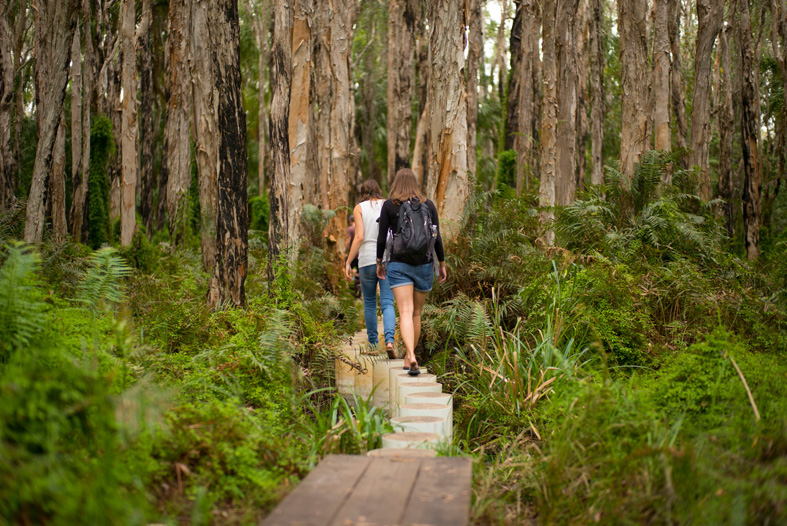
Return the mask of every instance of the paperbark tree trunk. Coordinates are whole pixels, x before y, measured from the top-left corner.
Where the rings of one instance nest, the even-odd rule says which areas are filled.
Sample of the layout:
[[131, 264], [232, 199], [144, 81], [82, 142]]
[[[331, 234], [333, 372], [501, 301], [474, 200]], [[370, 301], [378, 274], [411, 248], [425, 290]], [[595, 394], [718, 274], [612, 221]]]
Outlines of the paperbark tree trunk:
[[192, 81], [189, 67], [191, 40], [190, 29], [192, 24], [190, 4], [189, 0], [171, 0], [169, 4], [167, 52], [170, 61], [167, 70], [169, 96], [167, 106], [167, 120], [165, 126], [165, 142], [167, 169], [167, 189], [166, 194], [169, 232], [174, 243], [179, 245], [183, 242], [188, 225], [188, 192], [191, 180], [190, 129], [192, 106]]
[[[300, 219], [308, 185], [313, 184], [312, 175], [309, 170], [309, 125], [311, 105], [310, 96], [311, 66], [312, 62], [311, 51], [311, 17], [315, 7], [313, 0], [295, 0], [291, 43], [292, 55], [292, 80], [288, 123], [290, 143], [290, 176], [288, 192], [288, 231], [287, 238], [292, 241], [301, 239], [301, 224]], [[293, 252], [293, 257], [298, 255]]]
[[429, 121], [428, 98], [430, 80], [429, 49], [429, 37], [426, 22], [426, 14], [423, 6], [418, 8], [417, 29], [417, 44], [416, 48], [417, 58], [417, 93], [419, 117], [416, 128], [416, 134], [412, 158], [413, 171], [424, 189], [428, 178], [429, 169], [430, 130]]
[[288, 185], [290, 177], [290, 152], [288, 128], [289, 124], [292, 52], [291, 47], [292, 5], [287, 1], [275, 2], [273, 8], [274, 27], [273, 32], [271, 78], [271, 110], [270, 119], [271, 159], [270, 212], [268, 246], [268, 281], [271, 288], [274, 278], [274, 269], [281, 253], [288, 247]]
[[466, 72], [468, 135], [468, 151], [467, 156], [468, 172], [474, 180], [477, 176], [477, 138], [479, 67], [483, 58], [483, 21], [481, 0], [470, 0], [467, 6], [468, 11], [466, 16], [468, 27], [468, 52]]
[[15, 200], [14, 191], [14, 174], [15, 170], [11, 137], [11, 128], [14, 94], [14, 71], [12, 57], [12, 36], [10, 30], [10, 20], [9, 11], [11, 6], [10, 2], [3, 2], [0, 6], [0, 213], [8, 210], [13, 204]]
[[81, 37], [78, 25], [74, 35], [71, 54], [71, 67], [70, 71], [71, 79], [71, 141], [72, 163], [71, 169], [73, 194], [75, 196], [80, 185], [81, 177], [82, 133], [82, 60]]
[[604, 123], [605, 115], [604, 56], [603, 30], [604, 2], [600, 0], [591, 0], [589, 23], [589, 41], [590, 65], [589, 84], [591, 103], [591, 121], [590, 125], [591, 141], [591, 184], [596, 185], [603, 184], [604, 179], [603, 164]]
[[[123, 50], [121, 45], [118, 55], [110, 55], [106, 69], [106, 86], [105, 97], [98, 97], [103, 103], [103, 111], [110, 119], [112, 123], [112, 132], [115, 143], [118, 147], [110, 154], [107, 169], [110, 187], [110, 210], [109, 217], [111, 223], [119, 219], [121, 211], [122, 193], [122, 130], [123, 126], [121, 96]], [[114, 236], [114, 231], [110, 227], [110, 235]], [[122, 42], [122, 38], [117, 41]]]
[[213, 3], [199, 2], [192, 5], [191, 54], [193, 58], [192, 75], [195, 80], [192, 84], [193, 115], [194, 119], [192, 127], [195, 144], [195, 156], [198, 178], [200, 213], [200, 225], [201, 247], [203, 268], [210, 274], [216, 261], [217, 225], [217, 214], [220, 125], [219, 105], [224, 94], [219, 91], [218, 80], [215, 76], [216, 66], [214, 62], [215, 44], [214, 25], [219, 23], [216, 18], [223, 14]]
[[558, 120], [556, 128], [557, 170], [555, 203], [561, 207], [570, 204], [576, 198], [577, 184], [577, 159], [578, 119], [580, 107], [581, 71], [580, 59], [583, 49], [583, 24], [584, 10], [582, 0], [570, 0], [557, 4], [555, 44], [558, 70], [557, 92], [558, 98]]
[[543, 50], [542, 55], [543, 87], [543, 96], [541, 108], [541, 150], [539, 200], [539, 205], [543, 210], [540, 217], [542, 223], [547, 225], [542, 239], [545, 246], [552, 246], [554, 242], [554, 232], [550, 224], [554, 219], [553, 207], [556, 203], [557, 167], [558, 158], [557, 153], [557, 130], [559, 110], [557, 85], [558, 81], [558, 73], [556, 43], [556, 37], [558, 30], [556, 23], [557, 17], [557, 0], [543, 0], [542, 5]]
[[743, 188], [743, 212], [744, 242], [748, 260], [756, 260], [759, 256], [759, 233], [762, 217], [761, 189], [762, 185], [762, 170], [758, 146], [759, 122], [759, 65], [755, 60], [755, 51], [752, 41], [752, 28], [748, 0], [737, 1], [738, 21], [738, 41], [740, 45], [741, 93], [741, 142], [744, 179]]
[[62, 118], [68, 78], [68, 68], [72, 41], [76, 23], [77, 4], [75, 0], [39, 0], [34, 5], [36, 32], [36, 90], [39, 137], [26, 213], [24, 240], [28, 243], [40, 243], [43, 239], [46, 193], [53, 164], [53, 154], [57, 130]]
[[[671, 58], [671, 88], [672, 108], [675, 120], [676, 134], [676, 144], [678, 148], [685, 149], [687, 145], [687, 120], [685, 108], [682, 65], [682, 57], [680, 45], [680, 24], [681, 2], [678, 0], [669, 0], [670, 10], [669, 30], [670, 36]], [[686, 158], [684, 157], [681, 162], [682, 167], [686, 168]]]
[[215, 306], [220, 304], [238, 306], [245, 305], [245, 282], [248, 265], [248, 209], [247, 186], [246, 123], [242, 101], [240, 60], [239, 12], [237, 0], [214, 0], [210, 5], [209, 45], [210, 45], [215, 93], [220, 95], [217, 106], [219, 147], [217, 220], [216, 237], [216, 260], [207, 298], [209, 305]]
[[721, 91], [718, 121], [720, 135], [719, 152], [719, 197], [724, 200], [723, 209], [727, 233], [731, 238], [734, 234], [734, 204], [733, 200], [734, 182], [734, 172], [732, 166], [733, 135], [735, 130], [733, 100], [733, 92], [731, 68], [730, 37], [731, 27], [722, 28], [719, 37], [719, 51], [721, 67]]
[[709, 152], [711, 136], [711, 109], [710, 105], [711, 89], [712, 52], [717, 35], [721, 27], [723, 15], [723, 3], [712, 0], [697, 0], [698, 31], [695, 52], [694, 83], [694, 91], [691, 120], [690, 152], [688, 161], [689, 167], [698, 167], [698, 195], [705, 201], [709, 200], [711, 196], [709, 165]]
[[65, 138], [66, 134], [65, 115], [63, 115], [59, 124], [55, 140], [53, 155], [52, 173], [50, 179], [51, 210], [52, 224], [52, 236], [54, 240], [61, 242], [65, 240], [68, 234], [68, 229], [66, 217], [66, 183], [65, 179], [66, 169]]
[[653, 116], [654, 120], [655, 150], [671, 151], [670, 122], [670, 54], [669, 25], [669, 0], [655, 0], [653, 59], [653, 82], [654, 104]]
[[266, 192], [266, 161], [268, 154], [268, 122], [269, 108], [265, 96], [266, 77], [270, 56], [268, 37], [270, 22], [270, 0], [261, 0], [261, 13], [252, 8], [251, 3], [247, 1], [247, 7], [252, 18], [255, 38], [259, 52], [258, 57], [258, 84], [259, 88], [258, 123], [258, 196], [263, 197]]
[[415, 85], [415, 37], [417, 0], [390, 0], [389, 5], [387, 75], [387, 143], [388, 147], [387, 166], [387, 178], [390, 186], [397, 171], [401, 168], [410, 166], [411, 117], [411, 106]]
[[350, 63], [352, 50], [353, 28], [356, 7], [355, 0], [334, 0], [331, 16], [329, 45], [330, 51], [331, 84], [330, 115], [330, 139], [331, 151], [330, 178], [327, 189], [329, 204], [328, 209], [336, 210], [336, 215], [329, 223], [327, 229], [328, 239], [333, 246], [328, 245], [337, 262], [344, 262], [345, 251], [344, 234], [347, 222], [347, 209], [352, 189], [351, 179], [352, 169], [351, 155], [352, 149], [354, 104]]
[[123, 51], [122, 76], [121, 82], [123, 91], [121, 100], [122, 114], [121, 140], [122, 158], [122, 181], [120, 223], [120, 244], [125, 247], [131, 245], [136, 225], [136, 190], [138, 163], [137, 83], [136, 36], [136, 17], [135, 0], [123, 0], [121, 7], [121, 34]]
[[155, 226], [154, 221], [153, 199], [154, 189], [156, 185], [155, 175], [153, 171], [154, 141], [154, 120], [153, 116], [154, 106], [154, 92], [151, 36], [149, 30], [152, 20], [151, 0], [142, 0], [142, 16], [139, 33], [140, 51], [137, 57], [140, 74], [140, 107], [139, 116], [141, 145], [140, 150], [140, 178], [141, 182], [140, 209], [141, 219], [148, 236], [151, 236]]
[[[24, 95], [25, 93], [24, 86], [25, 72], [22, 66], [30, 52], [25, 43], [25, 38], [27, 23], [28, 0], [19, 0], [20, 8], [17, 12], [14, 23], [13, 48], [14, 52], [13, 69], [15, 75], [13, 87], [14, 93], [14, 109], [13, 114], [14, 130], [22, 130], [25, 113]], [[12, 182], [15, 187], [17, 167], [21, 165], [21, 133], [15, 132], [13, 136], [13, 169], [12, 173], [14, 178]]]
[[506, 22], [509, 17], [509, 0], [500, 0], [501, 10], [501, 19], [497, 28], [497, 32], [495, 44], [495, 54], [493, 58], [491, 74], [494, 78], [495, 68], [497, 68], [498, 78], [498, 96], [501, 103], [505, 98], [505, 83], [508, 76], [506, 56], [505, 28]]
[[431, 111], [431, 154], [427, 193], [433, 200], [440, 216], [442, 235], [449, 238], [458, 234], [465, 205], [469, 197], [470, 189], [467, 167], [467, 101], [463, 75], [464, 61], [464, 32], [465, 22], [459, 0], [434, 0], [430, 6], [430, 59], [431, 81], [429, 91], [431, 107], [441, 111]]
[[630, 179], [641, 156], [651, 145], [651, 121], [648, 109], [649, 93], [649, 81], [647, 27], [647, 3], [640, 0], [618, 0], [618, 20], [620, 39], [620, 54], [622, 98], [621, 102], [622, 110], [620, 165], [624, 177]]
[[572, 40], [572, 58], [576, 66], [577, 80], [574, 89], [576, 93], [576, 121], [574, 134], [576, 143], [574, 156], [575, 160], [575, 193], [571, 198], [572, 202], [576, 196], [576, 192], [585, 189], [586, 169], [586, 154], [588, 138], [587, 107], [588, 75], [587, 45], [588, 41], [588, 22], [589, 0], [579, 0], [577, 8], [573, 15], [575, 19], [574, 28], [575, 36]]
[[[73, 178], [73, 197], [70, 211], [71, 223], [71, 234], [74, 241], [86, 242], [88, 233], [88, 203], [90, 144], [91, 112], [95, 87], [93, 66], [95, 58], [93, 42], [93, 35], [90, 29], [90, 24], [86, 24], [84, 54], [81, 58], [83, 66], [81, 96], [81, 149], [79, 171], [78, 177]], [[82, 20], [91, 20], [92, 12], [90, 0], [83, 0], [82, 7]], [[72, 57], [72, 62], [78, 63], [81, 57]], [[72, 130], [72, 142], [74, 134]]]

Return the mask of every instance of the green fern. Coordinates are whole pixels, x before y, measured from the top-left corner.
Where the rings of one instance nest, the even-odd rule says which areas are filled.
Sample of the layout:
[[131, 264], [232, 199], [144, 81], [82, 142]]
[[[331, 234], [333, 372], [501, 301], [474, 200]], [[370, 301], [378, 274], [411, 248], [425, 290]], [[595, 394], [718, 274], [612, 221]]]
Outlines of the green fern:
[[35, 251], [18, 243], [6, 249], [6, 259], [0, 270], [0, 362], [5, 362], [11, 352], [29, 345], [36, 335], [40, 333], [45, 325], [46, 317], [44, 311], [45, 306], [38, 288], [35, 273], [39, 265], [39, 257]]
[[118, 254], [115, 248], [105, 247], [94, 252], [88, 259], [90, 267], [81, 283], [79, 284], [77, 301], [93, 310], [110, 309], [122, 301], [125, 297], [122, 281], [131, 273], [131, 269]]

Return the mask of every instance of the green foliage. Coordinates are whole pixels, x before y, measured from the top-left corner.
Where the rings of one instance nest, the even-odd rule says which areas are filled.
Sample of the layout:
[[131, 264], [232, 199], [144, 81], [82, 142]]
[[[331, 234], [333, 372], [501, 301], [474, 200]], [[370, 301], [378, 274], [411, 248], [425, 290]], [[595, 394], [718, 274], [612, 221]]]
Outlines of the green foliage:
[[249, 228], [253, 230], [261, 231], [267, 240], [270, 210], [269, 201], [268, 203], [267, 195], [263, 197], [256, 196], [249, 199], [249, 204], [251, 211], [250, 223]]
[[305, 238], [309, 245], [314, 247], [323, 248], [324, 244], [323, 233], [330, 220], [336, 216], [336, 212], [332, 210], [323, 210], [311, 204], [306, 203], [302, 208], [301, 222], [304, 232]]
[[513, 198], [516, 194], [516, 159], [517, 155], [515, 150], [505, 150], [498, 155], [497, 178], [497, 183], [496, 188], [500, 195], [505, 198]]
[[36, 253], [28, 248], [19, 245], [6, 248], [5, 261], [0, 269], [0, 363], [6, 362], [12, 353], [30, 345], [34, 339], [42, 330], [46, 318], [44, 305], [42, 301], [43, 295], [39, 289], [34, 274], [39, 264], [39, 259]]
[[107, 172], [108, 159], [116, 152], [111, 119], [99, 114], [92, 122], [90, 137], [90, 153], [88, 215], [88, 238], [90, 246], [95, 249], [110, 242], [110, 231], [109, 210], [110, 206], [109, 183]]
[[110, 309], [124, 299], [124, 292], [122, 287], [121, 280], [129, 275], [130, 269], [118, 254], [116, 249], [108, 246], [98, 250], [88, 258], [90, 268], [80, 286], [77, 301], [94, 310]]

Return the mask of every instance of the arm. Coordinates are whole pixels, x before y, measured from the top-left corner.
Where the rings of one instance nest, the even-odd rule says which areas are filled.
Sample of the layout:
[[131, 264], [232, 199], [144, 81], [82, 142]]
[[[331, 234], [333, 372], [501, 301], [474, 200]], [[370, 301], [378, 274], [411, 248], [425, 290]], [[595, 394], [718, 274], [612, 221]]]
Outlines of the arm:
[[377, 245], [376, 251], [377, 263], [376, 272], [378, 279], [386, 279], [386, 271], [384, 266], [382, 265], [381, 260], [384, 254], [388, 231], [390, 227], [390, 220], [389, 215], [390, 207], [393, 206], [390, 201], [386, 200], [383, 205], [379, 219], [379, 223]]
[[353, 213], [355, 220], [355, 235], [349, 250], [345, 265], [345, 274], [348, 279], [353, 279], [353, 272], [350, 265], [358, 254], [361, 243], [362, 244], [364, 236], [364, 229], [361, 209], [360, 205], [356, 205], [353, 211]]
[[439, 219], [436, 207], [433, 202], [427, 201], [432, 216], [433, 224], [437, 226], [438, 230], [438, 235], [435, 244], [435, 251], [439, 264], [439, 275], [441, 284], [447, 279], [447, 270], [445, 261], [444, 248], [439, 226]]

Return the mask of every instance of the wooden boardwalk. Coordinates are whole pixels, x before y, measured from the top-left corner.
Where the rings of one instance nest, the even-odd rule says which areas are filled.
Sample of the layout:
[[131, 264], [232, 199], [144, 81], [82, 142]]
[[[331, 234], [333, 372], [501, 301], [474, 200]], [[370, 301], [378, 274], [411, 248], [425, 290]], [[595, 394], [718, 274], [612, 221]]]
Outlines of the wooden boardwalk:
[[471, 493], [472, 461], [467, 458], [398, 458], [343, 455], [332, 455], [326, 457], [273, 511], [260, 526], [462, 526], [468, 525]]

